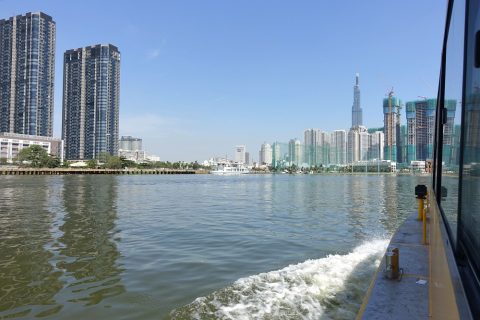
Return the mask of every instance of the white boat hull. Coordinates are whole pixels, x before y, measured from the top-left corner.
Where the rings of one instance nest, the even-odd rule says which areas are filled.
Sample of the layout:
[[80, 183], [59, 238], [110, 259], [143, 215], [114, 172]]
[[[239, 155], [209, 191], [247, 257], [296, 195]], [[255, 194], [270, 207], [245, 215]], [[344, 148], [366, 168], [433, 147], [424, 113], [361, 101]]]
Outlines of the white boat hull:
[[210, 171], [211, 174], [218, 175], [237, 175], [248, 174], [249, 172], [250, 171], [245, 171], [231, 172], [216, 170]]

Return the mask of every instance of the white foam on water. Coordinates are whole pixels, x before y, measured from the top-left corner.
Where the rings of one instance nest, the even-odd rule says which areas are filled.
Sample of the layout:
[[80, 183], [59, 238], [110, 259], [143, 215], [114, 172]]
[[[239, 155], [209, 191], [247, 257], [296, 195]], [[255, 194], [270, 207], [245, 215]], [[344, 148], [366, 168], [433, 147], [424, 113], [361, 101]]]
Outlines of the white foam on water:
[[321, 259], [310, 260], [294, 265], [290, 265], [280, 270], [263, 273], [239, 279], [230, 286], [215, 292], [205, 297], [198, 298], [187, 306], [172, 311], [171, 317], [175, 319], [193, 318], [198, 319], [317, 319], [321, 316], [325, 318], [346, 319], [353, 318], [372, 277], [388, 244], [388, 240], [374, 240], [356, 247], [351, 253], [344, 255], [333, 254]]

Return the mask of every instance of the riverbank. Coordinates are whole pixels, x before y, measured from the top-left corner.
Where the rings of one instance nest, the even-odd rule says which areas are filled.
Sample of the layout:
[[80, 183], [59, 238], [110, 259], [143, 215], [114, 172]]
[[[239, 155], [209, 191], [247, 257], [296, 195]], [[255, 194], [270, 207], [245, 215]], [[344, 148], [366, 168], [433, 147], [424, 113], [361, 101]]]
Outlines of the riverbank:
[[[75, 168], [22, 168], [8, 167], [6, 168], [0, 168], [0, 175], [74, 175], [83, 174], [88, 175], [92, 174], [127, 175], [176, 174], [210, 174], [210, 171], [206, 170], [180, 169], [168, 169], [164, 168], [158, 169], [97, 169]], [[404, 175], [427, 176], [430, 174], [424, 173], [418, 173], [398, 172], [396, 173], [386, 172], [323, 172], [321, 173], [308, 173], [315, 175]], [[250, 171], [249, 174], [287, 174], [282, 172], [278, 173], [261, 171]], [[294, 175], [303, 175], [299, 173], [291, 173]]]
[[207, 174], [210, 172], [203, 170], [181, 169], [95, 169], [73, 168], [0, 168], [0, 175], [71, 175], [86, 174], [90, 175], [92, 174], [125, 175], [168, 174]]

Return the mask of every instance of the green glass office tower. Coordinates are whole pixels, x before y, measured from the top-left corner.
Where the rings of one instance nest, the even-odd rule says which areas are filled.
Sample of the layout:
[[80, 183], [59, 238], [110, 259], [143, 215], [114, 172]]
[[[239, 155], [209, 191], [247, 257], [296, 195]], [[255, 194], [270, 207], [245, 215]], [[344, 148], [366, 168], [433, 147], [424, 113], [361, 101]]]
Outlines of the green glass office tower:
[[56, 27], [55, 23], [50, 16], [40, 12], [38, 13], [29, 13], [0, 20], [0, 132], [6, 132], [42, 136], [52, 136], [53, 130], [54, 84], [55, 41]]

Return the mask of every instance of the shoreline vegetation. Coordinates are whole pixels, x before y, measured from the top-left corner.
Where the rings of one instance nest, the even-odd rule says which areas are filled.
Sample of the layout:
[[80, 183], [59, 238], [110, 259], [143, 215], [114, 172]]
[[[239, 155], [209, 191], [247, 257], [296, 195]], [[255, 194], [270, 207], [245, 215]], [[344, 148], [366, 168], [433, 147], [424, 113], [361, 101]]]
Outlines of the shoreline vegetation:
[[[128, 168], [119, 169], [99, 168], [36, 168], [26, 167], [0, 166], [0, 175], [88, 175], [92, 174], [127, 175], [143, 175], [182, 174], [210, 174], [210, 170], [206, 169], [176, 169], [164, 168], [150, 169]], [[428, 173], [408, 172], [398, 172], [394, 173], [388, 172], [323, 172], [319, 173], [308, 173], [311, 175], [397, 175], [428, 176]], [[274, 175], [279, 174], [302, 175], [307, 173], [288, 173], [278, 172], [252, 171], [248, 174], [258, 175], [259, 174], [270, 174]]]
[[99, 168], [95, 169], [85, 168], [16, 168], [12, 167], [4, 168], [0, 168], [0, 175], [73, 175], [96, 174], [134, 175], [159, 174], [208, 174], [209, 170], [177, 169], [169, 169], [165, 168], [159, 169], [136, 169], [138, 168], [131, 169], [127, 168], [123, 169], [119, 169]]
[[9, 161], [5, 158], [0, 158], [0, 175], [32, 175], [36, 174], [43, 175], [50, 174], [54, 175], [59, 174], [171, 174], [208, 173], [210, 167], [203, 166], [196, 161], [192, 162], [176, 161], [178, 162], [160, 161], [153, 162], [149, 161], [139, 163], [129, 160], [124, 157], [115, 156], [105, 153], [100, 153], [96, 159], [80, 160], [70, 160], [62, 162], [57, 155], [48, 154], [44, 148], [38, 145], [33, 145], [21, 150], [16, 157]]
[[[21, 150], [12, 163], [7, 163], [5, 158], [0, 161], [0, 175], [72, 175], [99, 174], [132, 175], [155, 174], [209, 174], [212, 169], [211, 167], [200, 165], [197, 161], [189, 163], [181, 161], [173, 162], [152, 162], [138, 163], [125, 159], [124, 157], [112, 156], [108, 154], [100, 154], [98, 159], [93, 159], [81, 161], [73, 161], [61, 163], [59, 158], [49, 154], [40, 146], [34, 145]], [[301, 175], [305, 174], [322, 175], [416, 175], [426, 176], [430, 174], [421, 172], [402, 169], [395, 172], [388, 171], [383, 168], [378, 168], [378, 171], [365, 167], [365, 169], [347, 166], [339, 168], [331, 168], [322, 166], [310, 168], [300, 168], [293, 165], [286, 168], [253, 168], [248, 174], [280, 174]]]

